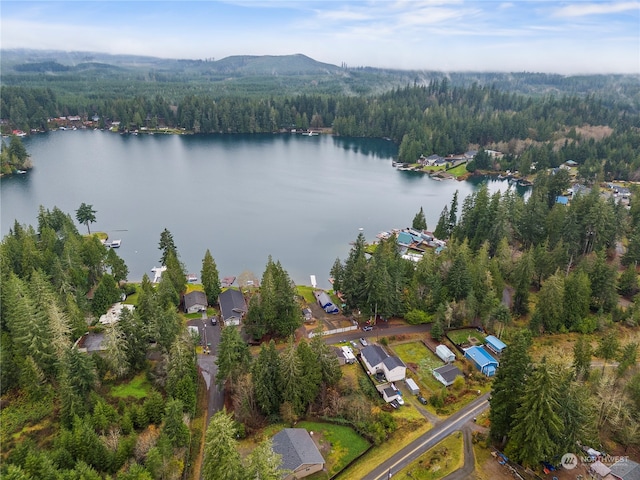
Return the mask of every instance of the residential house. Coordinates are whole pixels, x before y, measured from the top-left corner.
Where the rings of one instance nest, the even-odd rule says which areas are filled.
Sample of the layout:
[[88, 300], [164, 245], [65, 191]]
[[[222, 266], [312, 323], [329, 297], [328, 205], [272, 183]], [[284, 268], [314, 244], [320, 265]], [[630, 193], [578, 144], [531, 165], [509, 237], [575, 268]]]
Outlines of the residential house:
[[501, 354], [506, 347], [506, 344], [496, 337], [492, 335], [490, 335], [485, 338], [487, 347], [492, 351], [497, 354]]
[[446, 163], [446, 162], [443, 157], [435, 154], [427, 157], [425, 157], [421, 156], [418, 161], [418, 163], [424, 166], [433, 166]]
[[208, 304], [205, 292], [199, 291], [193, 291], [183, 296], [184, 308], [184, 313], [195, 313], [200, 312], [206, 309]]
[[218, 300], [219, 302], [221, 313], [221, 317], [226, 326], [232, 325], [239, 326], [241, 321], [247, 310], [247, 305], [243, 295], [239, 290], [229, 288], [221, 293]]
[[499, 365], [499, 362], [495, 359], [481, 346], [474, 346], [465, 350], [465, 358], [469, 359], [476, 367], [480, 371], [488, 377], [494, 376]]
[[468, 161], [473, 159], [477, 153], [477, 150], [470, 150], [466, 152], [465, 152], [464, 156]]
[[452, 385], [456, 377], [463, 376], [462, 372], [460, 370], [456, 365], [448, 364], [441, 367], [437, 368], [432, 371], [433, 376], [439, 381], [446, 387]]
[[378, 345], [368, 345], [361, 350], [361, 359], [370, 375], [374, 375], [379, 372], [383, 373], [388, 382], [403, 380], [406, 375], [406, 365], [397, 357], [389, 355], [383, 348]]
[[118, 321], [123, 310], [126, 309], [133, 311], [135, 307], [129, 304], [124, 304], [119, 302], [112, 305], [105, 314], [101, 315], [99, 322], [100, 324], [105, 325], [116, 323]]
[[300, 479], [320, 471], [324, 469], [325, 461], [312, 438], [307, 430], [302, 428], [285, 428], [273, 436], [273, 451], [282, 456], [282, 468], [289, 472], [284, 478], [284, 480]]
[[565, 165], [569, 167], [575, 167], [579, 164], [575, 161], [571, 160], [568, 160], [564, 162], [564, 166]]
[[436, 347], [436, 353], [437, 355], [443, 362], [448, 363], [454, 362], [456, 358], [454, 353], [446, 346], [441, 344]]
[[640, 464], [627, 458], [618, 461], [612, 465], [611, 464], [610, 470], [615, 479], [620, 480], [640, 480]]

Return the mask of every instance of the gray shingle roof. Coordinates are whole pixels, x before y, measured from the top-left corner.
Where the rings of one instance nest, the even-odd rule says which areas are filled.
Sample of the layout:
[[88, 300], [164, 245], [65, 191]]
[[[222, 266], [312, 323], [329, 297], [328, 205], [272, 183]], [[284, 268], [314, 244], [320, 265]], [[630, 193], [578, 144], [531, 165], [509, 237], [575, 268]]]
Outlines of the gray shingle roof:
[[453, 382], [457, 376], [462, 376], [462, 372], [455, 365], [449, 364], [438, 368], [434, 369], [434, 371], [440, 374], [445, 381], [449, 382]]
[[610, 467], [612, 474], [621, 479], [626, 480], [640, 480], [640, 464], [628, 459], [617, 462]]
[[184, 296], [184, 301], [185, 309], [188, 309], [196, 305], [200, 305], [207, 306], [207, 301], [205, 293], [201, 291], [192, 291]]
[[381, 364], [388, 355], [381, 346], [375, 345], [369, 345], [361, 350], [361, 355], [365, 357], [366, 361], [373, 367]]
[[219, 295], [219, 303], [223, 319], [228, 319], [232, 317], [240, 318], [243, 313], [247, 311], [246, 303], [241, 292], [235, 289], [227, 289]]
[[385, 359], [384, 359], [382, 363], [386, 366], [388, 370], [391, 370], [397, 367], [406, 367], [406, 366], [398, 357], [390, 356]]
[[311, 464], [324, 464], [325, 461], [306, 429], [300, 428], [285, 428], [273, 436], [273, 450], [282, 456], [282, 468], [293, 471], [302, 465]]

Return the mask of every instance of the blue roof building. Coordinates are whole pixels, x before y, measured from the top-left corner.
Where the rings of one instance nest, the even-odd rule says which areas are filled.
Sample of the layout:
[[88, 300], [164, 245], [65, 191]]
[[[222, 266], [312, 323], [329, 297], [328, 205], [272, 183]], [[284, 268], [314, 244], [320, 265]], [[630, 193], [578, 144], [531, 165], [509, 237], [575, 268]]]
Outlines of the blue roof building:
[[556, 196], [556, 203], [564, 205], [567, 205], [569, 202], [569, 198], [566, 196]]
[[481, 346], [474, 346], [465, 350], [465, 358], [469, 359], [476, 367], [480, 371], [487, 376], [490, 377], [495, 375], [499, 362], [495, 359]]
[[490, 335], [486, 337], [486, 344], [489, 349], [495, 353], [500, 354], [506, 348], [506, 344], [496, 337], [492, 335]]
[[399, 232], [397, 236], [397, 243], [402, 246], [409, 246], [413, 243], [413, 238], [409, 233], [405, 232]]

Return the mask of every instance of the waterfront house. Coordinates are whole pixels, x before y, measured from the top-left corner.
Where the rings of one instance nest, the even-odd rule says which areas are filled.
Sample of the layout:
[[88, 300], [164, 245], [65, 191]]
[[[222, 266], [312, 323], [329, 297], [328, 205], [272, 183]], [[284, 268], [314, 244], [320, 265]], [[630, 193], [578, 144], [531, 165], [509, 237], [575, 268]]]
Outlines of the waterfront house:
[[206, 310], [207, 305], [208, 305], [206, 296], [204, 292], [200, 291], [193, 291], [183, 296], [184, 306], [184, 313], [195, 313]]
[[327, 293], [322, 291], [315, 291], [314, 295], [319, 304], [324, 310], [326, 313], [335, 314], [339, 313], [339, 309], [331, 300], [331, 299]]
[[368, 345], [361, 350], [361, 359], [369, 374], [374, 375], [379, 372], [384, 374], [385, 378], [390, 382], [398, 381], [404, 379], [406, 375], [406, 365], [397, 357], [391, 356], [381, 347], [377, 345]]
[[226, 326], [232, 325], [239, 326], [242, 319], [247, 310], [247, 305], [243, 295], [239, 290], [229, 288], [221, 293], [218, 300], [219, 302], [222, 320]]
[[474, 346], [465, 350], [464, 356], [482, 373], [489, 377], [494, 376], [499, 365], [499, 362], [495, 359], [481, 346]]
[[273, 436], [273, 451], [282, 456], [282, 469], [287, 470], [287, 475], [283, 477], [285, 480], [300, 479], [323, 470], [325, 461], [308, 431], [303, 428], [285, 428]]
[[441, 367], [434, 369], [432, 373], [436, 379], [442, 383], [446, 387], [452, 385], [454, 382], [456, 377], [463, 376], [462, 372], [460, 370], [456, 365], [448, 364]]

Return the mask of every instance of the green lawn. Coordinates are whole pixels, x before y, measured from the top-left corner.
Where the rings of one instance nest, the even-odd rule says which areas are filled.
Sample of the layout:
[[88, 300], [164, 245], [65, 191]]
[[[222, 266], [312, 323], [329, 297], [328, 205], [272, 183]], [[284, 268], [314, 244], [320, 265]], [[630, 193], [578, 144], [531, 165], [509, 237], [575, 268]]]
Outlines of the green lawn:
[[310, 286], [305, 286], [297, 285], [296, 288], [297, 293], [302, 296], [307, 303], [311, 303], [312, 304], [316, 302], [315, 298], [313, 294], [314, 289]]
[[458, 177], [466, 174], [467, 173], [466, 166], [468, 166], [464, 163], [460, 164], [455, 167], [448, 170], [446, 172], [456, 177]]
[[128, 382], [112, 387], [110, 393], [112, 397], [121, 398], [132, 398], [139, 399], [144, 398], [148, 395], [152, 388], [144, 373], [140, 373]]
[[443, 478], [463, 466], [464, 462], [463, 446], [464, 440], [461, 432], [455, 432], [433, 447], [403, 470], [397, 473], [393, 472], [393, 478], [401, 480], [435, 480]]
[[447, 332], [448, 337], [456, 344], [462, 344], [469, 343], [469, 338], [474, 338], [478, 340], [480, 344], [484, 344], [486, 335], [474, 328], [467, 328], [469, 329], [456, 330]]
[[320, 449], [325, 459], [328, 475], [324, 472], [316, 474], [322, 476], [315, 476], [310, 478], [327, 478], [336, 474], [352, 461], [366, 451], [370, 446], [369, 442], [359, 435], [350, 427], [328, 423], [302, 421], [295, 425], [298, 428], [304, 428], [308, 431], [314, 433], [314, 438], [320, 445]]

